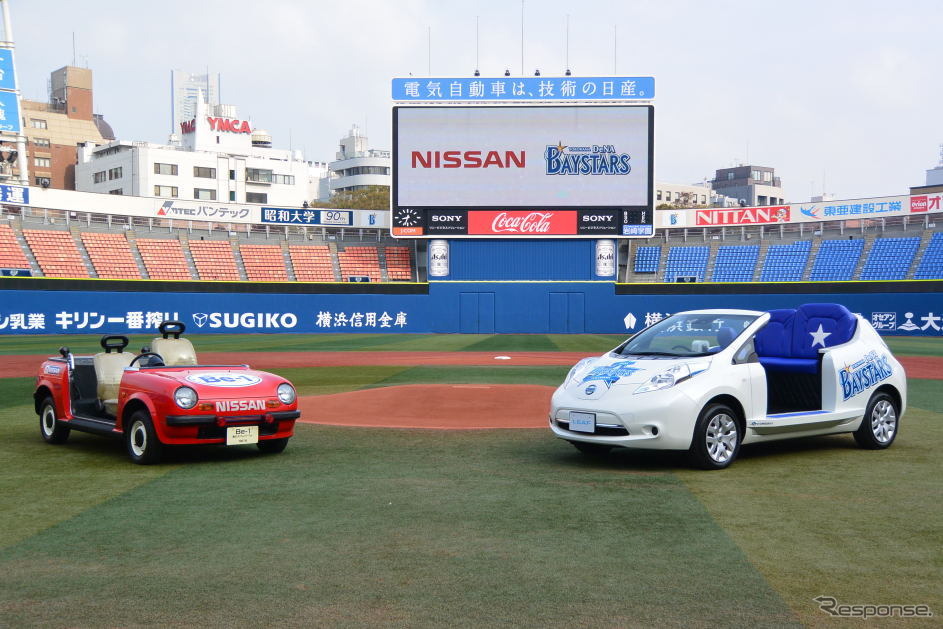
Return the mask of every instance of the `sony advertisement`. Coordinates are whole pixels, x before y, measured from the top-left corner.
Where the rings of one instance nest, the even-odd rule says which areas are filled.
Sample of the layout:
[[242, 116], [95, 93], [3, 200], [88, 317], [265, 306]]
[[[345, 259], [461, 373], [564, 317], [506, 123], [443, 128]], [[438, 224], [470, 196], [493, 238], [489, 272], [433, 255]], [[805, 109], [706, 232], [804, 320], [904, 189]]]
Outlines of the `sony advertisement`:
[[446, 107], [393, 107], [393, 236], [530, 235], [593, 235], [648, 236], [652, 234], [653, 109], [650, 105], [582, 106]]

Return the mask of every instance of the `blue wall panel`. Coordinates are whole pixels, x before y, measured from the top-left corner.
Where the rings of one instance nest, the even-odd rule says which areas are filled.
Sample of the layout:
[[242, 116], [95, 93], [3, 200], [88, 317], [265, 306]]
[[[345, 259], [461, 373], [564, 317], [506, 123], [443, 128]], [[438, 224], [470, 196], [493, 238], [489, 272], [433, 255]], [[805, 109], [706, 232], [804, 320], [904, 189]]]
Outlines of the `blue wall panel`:
[[430, 284], [429, 294], [314, 294], [202, 293], [11, 290], [0, 291], [0, 334], [113, 333], [144, 333], [165, 318], [180, 318], [193, 333], [274, 332], [333, 333], [344, 332], [371, 332], [454, 333], [467, 330], [482, 333], [548, 333], [553, 332], [624, 333], [636, 331], [651, 321], [682, 310], [709, 308], [767, 309], [793, 307], [803, 303], [830, 301], [841, 303], [872, 321], [883, 334], [943, 335], [943, 292], [823, 294], [791, 294], [617, 295], [613, 284], [588, 282], [508, 282], [439, 282]]

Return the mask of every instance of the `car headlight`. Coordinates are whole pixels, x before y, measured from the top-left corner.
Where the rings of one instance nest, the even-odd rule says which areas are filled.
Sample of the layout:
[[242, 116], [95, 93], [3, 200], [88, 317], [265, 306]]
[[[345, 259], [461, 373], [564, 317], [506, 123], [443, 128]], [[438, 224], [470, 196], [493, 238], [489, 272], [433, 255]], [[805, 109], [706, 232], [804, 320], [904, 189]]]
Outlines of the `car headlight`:
[[568, 373], [564, 381], [564, 386], [568, 386], [574, 380], [583, 375], [584, 366], [596, 360], [596, 357], [589, 357], [580, 360], [577, 364], [572, 367]]
[[193, 408], [197, 404], [198, 398], [198, 394], [193, 388], [183, 386], [177, 389], [174, 394], [174, 398], [175, 402], [180, 408], [187, 409]]
[[654, 376], [647, 382], [639, 386], [634, 392], [636, 394], [660, 390], [669, 388], [700, 373], [704, 372], [708, 368], [710, 363], [685, 363], [673, 366], [665, 371]]
[[296, 398], [296, 393], [293, 387], [287, 383], [281, 383], [277, 388], [277, 394], [281, 402], [286, 405], [294, 402]]

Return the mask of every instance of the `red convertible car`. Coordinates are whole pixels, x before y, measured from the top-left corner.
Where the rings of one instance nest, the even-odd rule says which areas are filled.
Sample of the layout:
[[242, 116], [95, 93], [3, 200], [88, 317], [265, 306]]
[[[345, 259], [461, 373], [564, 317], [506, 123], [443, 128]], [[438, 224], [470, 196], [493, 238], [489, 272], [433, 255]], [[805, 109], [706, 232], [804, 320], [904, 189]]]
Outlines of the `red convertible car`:
[[102, 352], [91, 356], [73, 356], [67, 347], [59, 348], [60, 357], [51, 357], [41, 364], [34, 397], [42, 438], [50, 444], [64, 443], [73, 430], [124, 438], [130, 460], [141, 465], [159, 462], [164, 445], [255, 444], [263, 452], [282, 453], [293, 433], [295, 421], [300, 415], [294, 387], [283, 377], [251, 369], [247, 366], [198, 365], [192, 344], [181, 336], [185, 329], [184, 323], [167, 320], [159, 326], [160, 337], [138, 355], [124, 351], [129, 343], [128, 337], [108, 334], [101, 339]]

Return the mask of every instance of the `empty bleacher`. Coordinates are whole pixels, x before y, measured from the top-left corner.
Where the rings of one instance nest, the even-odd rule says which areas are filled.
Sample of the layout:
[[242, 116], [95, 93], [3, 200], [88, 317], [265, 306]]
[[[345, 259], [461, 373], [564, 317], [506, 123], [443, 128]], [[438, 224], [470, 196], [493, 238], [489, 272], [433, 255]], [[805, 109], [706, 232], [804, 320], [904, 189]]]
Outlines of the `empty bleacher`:
[[382, 275], [380, 267], [377, 246], [349, 246], [338, 252], [338, 257], [341, 271], [342, 281], [349, 281], [349, 277], [369, 277], [371, 282], [377, 282], [382, 281]]
[[283, 256], [282, 248], [278, 245], [243, 244], [239, 247], [245, 269], [247, 279], [251, 281], [288, 281], [289, 277]]
[[0, 225], [0, 268], [9, 269], [30, 269], [30, 262], [17, 241], [15, 231], [8, 225]]
[[848, 281], [852, 279], [854, 271], [860, 259], [865, 240], [852, 238], [847, 240], [823, 240], [813, 263], [809, 279], [813, 281]]
[[83, 232], [81, 238], [98, 277], [108, 279], [141, 279], [141, 273], [134, 259], [130, 245], [125, 234], [113, 233]]
[[237, 281], [241, 280], [232, 244], [227, 240], [189, 240], [189, 249], [198, 273], [201, 280], [225, 281]]
[[686, 278], [695, 276], [697, 282], [702, 282], [705, 277], [709, 252], [709, 246], [678, 246], [669, 248], [663, 281], [668, 282], [675, 282], [680, 277]]
[[720, 246], [715, 259], [711, 280], [717, 282], [752, 282], [759, 254], [759, 245], [741, 245], [739, 246]]
[[864, 266], [859, 276], [859, 280], [900, 280], [905, 279], [920, 245], [920, 237], [903, 237], [899, 238], [877, 238], [873, 243]]
[[413, 278], [412, 271], [413, 265], [411, 260], [410, 249], [404, 246], [393, 246], [385, 248], [385, 252], [387, 272], [389, 281], [411, 281]]
[[297, 281], [320, 282], [333, 282], [337, 280], [334, 270], [332, 254], [328, 246], [320, 245], [290, 245], [289, 254]]
[[661, 246], [638, 246], [636, 250], [634, 269], [635, 273], [657, 273], [659, 267], [661, 255]]
[[914, 279], [943, 279], [943, 233], [934, 233], [921, 259], [917, 269], [914, 275]]
[[788, 245], [769, 245], [760, 276], [760, 281], [800, 281], [806, 267], [811, 249], [811, 241], [798, 241]]
[[192, 280], [187, 261], [179, 240], [175, 239], [161, 239], [139, 238], [135, 241], [149, 278], [157, 280]]
[[23, 234], [43, 274], [48, 277], [73, 278], [89, 278], [90, 274], [71, 232], [63, 231], [24, 229]]

